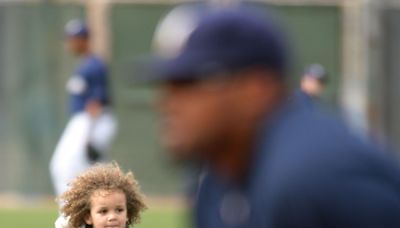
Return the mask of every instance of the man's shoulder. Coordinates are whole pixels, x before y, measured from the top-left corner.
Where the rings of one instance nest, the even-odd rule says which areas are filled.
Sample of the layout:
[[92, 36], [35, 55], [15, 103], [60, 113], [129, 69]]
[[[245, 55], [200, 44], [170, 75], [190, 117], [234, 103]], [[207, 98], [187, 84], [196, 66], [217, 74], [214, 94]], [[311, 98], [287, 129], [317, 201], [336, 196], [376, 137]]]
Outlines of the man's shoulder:
[[281, 123], [281, 126], [277, 127], [274, 134], [267, 139], [262, 152], [264, 155], [260, 165], [265, 175], [273, 175], [277, 177], [276, 181], [280, 182], [287, 181], [291, 184], [296, 184], [303, 185], [317, 183], [327, 178], [337, 178], [354, 173], [363, 173], [367, 174], [372, 171], [379, 173], [383, 170], [387, 169], [386, 164], [388, 161], [381, 151], [374, 145], [352, 133], [341, 120], [323, 113], [315, 112], [299, 112]]
[[298, 109], [287, 115], [277, 124], [272, 135], [272, 144], [276, 144], [276, 146], [282, 146], [288, 149], [293, 148], [297, 150], [315, 151], [316, 153], [321, 148], [329, 148], [336, 149], [335, 147], [340, 143], [344, 146], [349, 146], [349, 144], [353, 144], [360, 145], [361, 139], [352, 132], [340, 118], [323, 112], [324, 111], [312, 111], [302, 108], [298, 108]]
[[87, 74], [89, 75], [94, 73], [92, 72], [99, 73], [105, 73], [106, 71], [106, 65], [104, 61], [99, 57], [95, 55], [91, 55], [86, 57], [82, 60], [82, 62], [80, 66], [80, 70], [82, 74]]

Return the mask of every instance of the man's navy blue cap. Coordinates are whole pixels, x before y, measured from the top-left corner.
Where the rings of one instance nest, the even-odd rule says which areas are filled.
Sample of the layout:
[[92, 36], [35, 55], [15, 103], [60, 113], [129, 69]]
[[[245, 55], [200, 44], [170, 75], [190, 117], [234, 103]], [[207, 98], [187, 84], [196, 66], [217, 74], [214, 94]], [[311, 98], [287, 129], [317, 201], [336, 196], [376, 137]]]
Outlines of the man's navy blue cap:
[[147, 81], [162, 81], [195, 79], [200, 79], [220, 73], [230, 72], [254, 66], [263, 67], [275, 71], [284, 76], [287, 69], [288, 62], [287, 43], [282, 31], [274, 19], [266, 17], [257, 11], [246, 9], [237, 8], [235, 9], [229, 9], [212, 11], [201, 19], [198, 25], [191, 34], [185, 44], [181, 52], [177, 57], [170, 59], [159, 60], [155, 66], [152, 66], [155, 71]]
[[87, 38], [89, 35], [89, 31], [88, 27], [84, 22], [77, 19], [72, 19], [74, 20], [70, 20], [65, 26], [64, 32], [66, 37], [68, 38], [71, 37], [78, 37]]

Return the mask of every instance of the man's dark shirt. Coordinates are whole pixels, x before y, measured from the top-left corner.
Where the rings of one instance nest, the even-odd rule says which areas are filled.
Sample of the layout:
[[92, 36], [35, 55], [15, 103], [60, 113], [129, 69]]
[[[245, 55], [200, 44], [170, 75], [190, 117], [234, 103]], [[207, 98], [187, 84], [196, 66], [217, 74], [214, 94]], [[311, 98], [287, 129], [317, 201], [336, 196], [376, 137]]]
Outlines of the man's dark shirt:
[[316, 108], [317, 105], [318, 107], [318, 102], [316, 98], [314, 98], [302, 90], [301, 89], [297, 89], [293, 94], [291, 99], [297, 99], [296, 103], [297, 102], [301, 104], [305, 107], [311, 110]]
[[231, 227], [254, 228], [320, 228], [324, 227], [339, 228], [391, 228], [400, 227], [400, 172], [397, 164], [382, 151], [355, 136], [338, 120], [317, 110], [311, 112], [296, 98], [290, 101], [265, 122], [258, 135], [256, 150], [252, 153], [253, 161], [247, 177], [239, 183], [234, 183], [219, 176], [211, 170], [207, 173], [201, 183], [195, 210], [195, 220], [198, 228], [226, 228]]

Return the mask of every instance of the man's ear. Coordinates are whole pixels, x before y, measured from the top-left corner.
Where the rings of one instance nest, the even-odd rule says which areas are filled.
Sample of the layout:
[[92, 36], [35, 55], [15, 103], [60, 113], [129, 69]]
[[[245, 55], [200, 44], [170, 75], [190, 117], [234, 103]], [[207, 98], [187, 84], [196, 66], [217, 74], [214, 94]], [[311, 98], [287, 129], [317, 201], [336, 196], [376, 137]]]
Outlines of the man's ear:
[[85, 223], [88, 225], [93, 225], [92, 216], [91, 218], [90, 212], [85, 218]]

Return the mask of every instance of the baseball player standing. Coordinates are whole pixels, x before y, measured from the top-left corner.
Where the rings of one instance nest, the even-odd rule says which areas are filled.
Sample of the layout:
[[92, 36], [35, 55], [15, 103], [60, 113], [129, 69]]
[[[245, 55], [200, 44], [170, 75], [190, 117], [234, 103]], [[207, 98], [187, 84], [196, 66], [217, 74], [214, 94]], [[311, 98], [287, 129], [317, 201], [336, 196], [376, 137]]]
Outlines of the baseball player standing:
[[327, 85], [328, 75], [325, 69], [322, 65], [318, 64], [312, 64], [305, 69], [304, 73], [301, 78], [300, 84], [300, 88], [295, 91], [294, 94], [300, 102], [310, 109], [314, 109], [322, 95]]
[[108, 71], [106, 65], [100, 58], [93, 54], [90, 48], [90, 33], [86, 24], [78, 20], [71, 20], [65, 25], [66, 47], [71, 53], [80, 58], [80, 61], [66, 85], [67, 90], [69, 94], [69, 109], [71, 117], [61, 137], [53, 155], [50, 165], [50, 170], [56, 193], [59, 195], [65, 192], [68, 183], [77, 175], [88, 168], [92, 163], [104, 161], [107, 157], [106, 153], [115, 135], [117, 124], [110, 110], [111, 103], [109, 87]]

